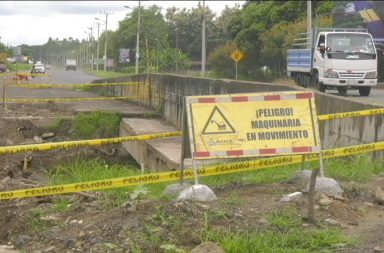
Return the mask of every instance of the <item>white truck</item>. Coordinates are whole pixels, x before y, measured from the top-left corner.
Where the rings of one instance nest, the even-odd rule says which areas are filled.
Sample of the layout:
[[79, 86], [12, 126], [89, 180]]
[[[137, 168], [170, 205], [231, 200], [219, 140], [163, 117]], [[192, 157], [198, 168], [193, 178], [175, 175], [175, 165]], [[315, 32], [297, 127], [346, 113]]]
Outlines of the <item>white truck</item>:
[[288, 49], [287, 56], [287, 75], [295, 79], [297, 84], [304, 87], [313, 86], [324, 93], [326, 89], [337, 89], [339, 94], [346, 94], [347, 90], [358, 89], [361, 96], [369, 96], [372, 87], [377, 85], [377, 52], [372, 38], [367, 29], [341, 28], [316, 28], [305, 38], [297, 39], [296, 42], [302, 42], [291, 45], [294, 47], [307, 46], [307, 48], [298, 48]]
[[76, 59], [66, 59], [66, 71], [71, 70], [72, 70], [76, 71], [77, 65]]

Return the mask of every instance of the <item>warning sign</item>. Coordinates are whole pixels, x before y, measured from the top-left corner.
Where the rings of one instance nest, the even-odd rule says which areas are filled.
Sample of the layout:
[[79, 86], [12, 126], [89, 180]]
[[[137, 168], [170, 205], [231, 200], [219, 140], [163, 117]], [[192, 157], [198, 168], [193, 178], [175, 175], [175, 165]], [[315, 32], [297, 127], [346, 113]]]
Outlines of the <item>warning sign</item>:
[[230, 55], [232, 59], [236, 62], [238, 62], [242, 60], [243, 58], [244, 60], [245, 54], [243, 51], [236, 49], [238, 50], [236, 50]]
[[230, 123], [216, 105], [213, 109], [211, 114], [206, 123], [202, 133], [205, 134], [219, 134], [230, 133], [234, 133], [235, 131], [231, 124]]
[[197, 159], [256, 156], [266, 156], [286, 154], [320, 153], [317, 119], [315, 111], [314, 94], [310, 92], [282, 92], [280, 93], [265, 93], [237, 94], [213, 96], [195, 96], [186, 98], [189, 142], [193, 157]]

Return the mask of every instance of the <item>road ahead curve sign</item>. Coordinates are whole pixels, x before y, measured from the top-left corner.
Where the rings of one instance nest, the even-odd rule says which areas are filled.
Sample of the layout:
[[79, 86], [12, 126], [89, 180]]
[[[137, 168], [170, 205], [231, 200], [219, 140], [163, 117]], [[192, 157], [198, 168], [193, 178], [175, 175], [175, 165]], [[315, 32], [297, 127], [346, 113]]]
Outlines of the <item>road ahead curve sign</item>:
[[242, 51], [238, 49], [236, 50], [231, 54], [231, 58], [236, 62], [238, 62], [242, 60], [243, 58], [244, 60], [245, 55], [246, 54]]
[[192, 156], [197, 159], [267, 156], [295, 154], [320, 153], [320, 148], [317, 119], [314, 100], [314, 92], [280, 92], [278, 93], [260, 93], [234, 94], [211, 96], [192, 96], [186, 98], [189, 143]]

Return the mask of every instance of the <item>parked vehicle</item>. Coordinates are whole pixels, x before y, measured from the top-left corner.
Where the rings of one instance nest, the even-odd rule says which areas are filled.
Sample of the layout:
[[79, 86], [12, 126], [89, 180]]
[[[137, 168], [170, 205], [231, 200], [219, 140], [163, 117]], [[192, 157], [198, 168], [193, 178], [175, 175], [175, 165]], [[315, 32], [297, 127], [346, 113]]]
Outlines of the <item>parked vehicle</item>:
[[7, 65], [1, 64], [0, 65], [0, 73], [7, 72], [8, 72], [8, 70], [6, 66]]
[[76, 59], [66, 59], [66, 71], [71, 70], [72, 70], [76, 71], [77, 67], [77, 64]]
[[[297, 39], [300, 43], [293, 44], [294, 49], [288, 49], [287, 56], [287, 72], [288, 76], [293, 77], [298, 84], [303, 87], [314, 86], [319, 90], [323, 92], [327, 89], [337, 89], [340, 94], [346, 94], [347, 90], [358, 89], [361, 96], [369, 96], [372, 87], [377, 85], [377, 52], [372, 38], [367, 29], [341, 28], [315, 28], [309, 36], [305, 38]], [[301, 46], [307, 46], [307, 48], [297, 48]]]
[[45, 74], [45, 66], [41, 63], [37, 63], [33, 65], [31, 72], [31, 74], [35, 74], [40, 73]]

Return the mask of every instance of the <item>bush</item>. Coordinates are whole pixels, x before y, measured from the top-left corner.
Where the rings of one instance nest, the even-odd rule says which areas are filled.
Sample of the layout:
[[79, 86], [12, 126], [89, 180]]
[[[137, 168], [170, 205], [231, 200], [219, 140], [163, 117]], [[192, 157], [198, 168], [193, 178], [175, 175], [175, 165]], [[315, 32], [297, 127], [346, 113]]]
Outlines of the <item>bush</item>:
[[121, 114], [117, 113], [111, 113], [98, 111], [98, 112], [83, 114], [78, 115], [75, 119], [74, 134], [76, 138], [84, 139], [105, 138], [114, 137], [118, 136], [119, 131], [119, 127], [121, 119]]

